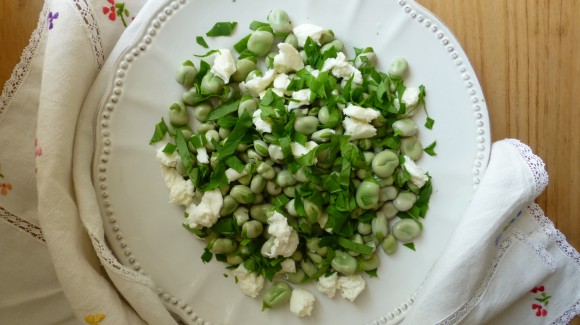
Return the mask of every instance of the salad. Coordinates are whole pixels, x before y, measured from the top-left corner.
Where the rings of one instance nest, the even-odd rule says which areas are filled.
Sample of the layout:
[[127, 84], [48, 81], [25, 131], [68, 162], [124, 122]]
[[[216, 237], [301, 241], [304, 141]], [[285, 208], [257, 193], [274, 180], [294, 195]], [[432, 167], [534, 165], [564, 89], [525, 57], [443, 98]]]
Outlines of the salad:
[[[300, 316], [311, 315], [315, 297], [299, 285], [313, 281], [321, 292], [333, 298], [337, 292], [353, 302], [366, 286], [363, 274], [376, 277], [381, 253], [394, 254], [400, 244], [414, 250], [414, 240], [420, 236], [432, 189], [430, 175], [415, 163], [424, 154], [435, 155], [435, 142], [424, 148], [417, 137], [418, 125], [412, 118], [416, 111], [424, 108], [424, 86], [408, 87], [403, 82], [409, 68], [406, 59], [396, 58], [385, 73], [376, 69], [378, 57], [371, 47], [354, 48], [354, 56], [349, 60], [344, 44], [330, 30], [311, 24], [293, 25], [285, 10], [271, 10], [266, 22], [252, 21], [249, 34], [234, 44], [232, 49], [211, 49], [198, 57], [199, 62], [185, 61], [178, 69], [175, 80], [185, 88], [182, 98], [170, 106], [166, 122], [164, 118], [156, 125], [150, 143], [157, 148], [156, 156], [161, 164], [163, 177], [170, 192], [169, 202], [185, 206], [183, 227], [207, 243], [201, 259], [206, 263], [214, 259], [226, 263], [241, 291], [254, 299], [268, 286], [262, 296], [264, 309], [290, 304], [290, 310]], [[217, 22], [205, 37], [230, 36], [237, 27], [237, 22]], [[195, 38], [200, 46], [209, 48], [204, 37]], [[430, 130], [434, 122], [428, 115], [425, 125]]]

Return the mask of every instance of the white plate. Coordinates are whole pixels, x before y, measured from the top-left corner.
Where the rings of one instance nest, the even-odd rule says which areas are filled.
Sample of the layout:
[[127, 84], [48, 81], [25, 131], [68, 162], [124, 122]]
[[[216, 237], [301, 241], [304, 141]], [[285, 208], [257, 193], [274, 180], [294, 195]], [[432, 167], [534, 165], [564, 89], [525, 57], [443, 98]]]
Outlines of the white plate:
[[[411, 1], [377, 0], [311, 1], [256, 0], [210, 1], [179, 0], [170, 3], [151, 21], [143, 33], [121, 58], [111, 78], [110, 86], [97, 120], [97, 148], [94, 165], [94, 178], [104, 216], [106, 231], [112, 248], [121, 262], [150, 276], [159, 287], [160, 297], [171, 311], [190, 323], [201, 320], [214, 324], [353, 324], [396, 322], [412, 305], [414, 294], [442, 251], [458, 223], [487, 164], [490, 146], [490, 131], [486, 107], [481, 88], [464, 52], [448, 28], [429, 12]], [[181, 226], [183, 215], [182, 208], [168, 204], [168, 195], [154, 151], [148, 144], [155, 125], [166, 112], [169, 105], [179, 99], [184, 89], [174, 81], [174, 71], [184, 61], [207, 51], [195, 43], [195, 36], [203, 35], [218, 21], [238, 21], [238, 27], [234, 37], [206, 38], [211, 48], [230, 47], [247, 33], [251, 20], [264, 21], [270, 9], [286, 9], [295, 25], [309, 22], [332, 29], [348, 48], [372, 46], [379, 56], [380, 68], [383, 72], [394, 57], [407, 57], [412, 72], [406, 82], [413, 87], [423, 83], [427, 90], [427, 109], [436, 122], [433, 130], [420, 129], [420, 138], [425, 145], [437, 140], [437, 157], [424, 156], [418, 163], [432, 174], [434, 190], [422, 237], [416, 242], [417, 252], [401, 247], [393, 257], [382, 255], [378, 278], [367, 280], [367, 288], [353, 304], [339, 297], [331, 299], [321, 294], [312, 286], [306, 287], [318, 297], [312, 317], [300, 319], [284, 308], [261, 312], [261, 299], [246, 298], [237, 288], [232, 277], [226, 278], [224, 264], [213, 261], [205, 266], [200, 260], [203, 244]], [[426, 116], [422, 113], [415, 117], [421, 126]]]

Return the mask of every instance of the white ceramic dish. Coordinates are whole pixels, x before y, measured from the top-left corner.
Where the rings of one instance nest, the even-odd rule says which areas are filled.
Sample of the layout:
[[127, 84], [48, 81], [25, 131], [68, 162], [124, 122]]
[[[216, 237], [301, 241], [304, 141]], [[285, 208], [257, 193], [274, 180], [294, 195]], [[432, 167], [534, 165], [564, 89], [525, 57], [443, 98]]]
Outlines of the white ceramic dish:
[[[412, 306], [414, 294], [446, 245], [487, 165], [490, 147], [490, 131], [486, 107], [481, 88], [465, 54], [448, 28], [429, 12], [412, 1], [378, 0], [313, 1], [253, 0], [215, 1], [180, 0], [167, 2], [167, 6], [149, 22], [149, 26], [119, 60], [97, 119], [97, 148], [94, 165], [95, 185], [103, 211], [112, 211], [114, 218], [104, 218], [110, 245], [122, 263], [150, 276], [159, 287], [159, 294], [171, 311], [188, 323], [229, 324], [335, 324], [397, 323]], [[206, 38], [211, 48], [230, 47], [247, 32], [251, 20], [264, 20], [270, 9], [286, 9], [294, 24], [310, 22], [333, 30], [348, 48], [372, 46], [378, 55], [380, 69], [384, 71], [394, 57], [406, 57], [412, 69], [406, 85], [424, 84], [427, 90], [426, 102], [430, 115], [436, 122], [433, 130], [420, 129], [420, 138], [425, 145], [437, 140], [437, 157], [424, 156], [418, 163], [432, 174], [434, 190], [422, 237], [416, 242], [417, 252], [401, 247], [393, 257], [382, 255], [378, 278], [367, 280], [367, 288], [354, 304], [339, 297], [331, 299], [317, 292], [313, 285], [306, 287], [318, 297], [313, 316], [299, 319], [286, 308], [261, 312], [261, 300], [246, 297], [237, 288], [232, 277], [226, 278], [224, 264], [216, 262], [201, 264], [203, 243], [182, 228], [183, 208], [168, 204], [168, 194], [153, 147], [148, 145], [154, 126], [166, 112], [169, 105], [179, 99], [183, 90], [174, 80], [174, 70], [184, 61], [207, 51], [195, 43], [195, 36], [202, 35], [218, 21], [238, 21], [238, 27], [233, 37]], [[422, 112], [415, 117], [421, 126], [425, 118]]]

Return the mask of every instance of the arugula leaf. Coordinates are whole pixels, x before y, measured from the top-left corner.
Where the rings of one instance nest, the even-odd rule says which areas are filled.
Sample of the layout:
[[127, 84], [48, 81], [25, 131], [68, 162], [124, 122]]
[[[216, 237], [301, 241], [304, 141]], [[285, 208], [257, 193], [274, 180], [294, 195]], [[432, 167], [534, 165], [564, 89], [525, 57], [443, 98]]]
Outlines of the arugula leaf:
[[208, 114], [207, 120], [210, 121], [216, 120], [229, 114], [233, 112], [237, 111], [240, 102], [241, 101], [238, 100], [229, 102], [222, 104], [213, 110]]
[[250, 30], [256, 31], [257, 29], [262, 28], [270, 28], [271, 31], [271, 29], [270, 25], [267, 23], [262, 22], [258, 21], [252, 21], [249, 26]]
[[408, 243], [402, 244], [406, 247], [414, 251], [416, 251], [415, 246], [413, 242]]
[[424, 147], [424, 152], [431, 156], [435, 156], [437, 155], [435, 151], [436, 141], [435, 141], [429, 145], [425, 148]]
[[152, 144], [156, 142], [161, 141], [169, 131], [167, 125], [162, 117], [161, 120], [155, 127], [155, 131], [149, 143]]
[[176, 146], [172, 143], [167, 143], [165, 147], [163, 148], [162, 152], [169, 154], [171, 154], [176, 150]]
[[213, 253], [212, 253], [206, 248], [205, 247], [204, 252], [201, 256], [203, 263], [206, 263], [210, 262], [213, 257]]
[[192, 158], [185, 139], [181, 130], [177, 129], [175, 133], [176, 135], [176, 142], [177, 150], [182, 161], [185, 169], [187, 171], [191, 170], [194, 164], [193, 158]]
[[320, 52], [320, 47], [311, 37], [307, 37], [307, 38], [304, 45], [304, 50], [307, 56], [308, 65], [315, 66], [321, 55]]
[[206, 34], [206, 36], [210, 37], [223, 36], [228, 36], [232, 34], [234, 29], [237, 25], [237, 22], [217, 22]]
[[243, 38], [239, 41], [233, 46], [236, 51], [236, 52], [241, 53], [245, 50], [247, 49], [247, 44], [251, 34], [249, 34]]
[[197, 44], [198, 44], [205, 48], [209, 48], [209, 47], [205, 40], [202, 36], [197, 36], [196, 39]]
[[221, 217], [211, 228], [212, 231], [219, 234], [232, 235], [238, 234], [240, 230], [235, 218], [231, 217]]
[[209, 191], [217, 188], [221, 186], [229, 183], [227, 177], [225, 173], [225, 168], [224, 164], [217, 164], [211, 173], [210, 177], [208, 182], [199, 187], [201, 191]]
[[369, 276], [369, 277], [373, 278], [374, 277], [378, 277], [377, 270], [378, 269], [372, 269], [374, 270], [369, 270], [365, 271]]
[[363, 244], [358, 243], [348, 239], [339, 236], [338, 240], [338, 244], [342, 247], [349, 251], [352, 251], [357, 252], [364, 255], [368, 255], [372, 254], [373, 250], [370, 246]]
[[225, 163], [230, 167], [237, 171], [239, 173], [240, 173], [244, 170], [244, 166], [245, 167], [243, 163], [239, 158], [234, 155], [230, 155], [232, 156], [228, 156], [225, 160]]
[[234, 128], [228, 137], [222, 148], [218, 152], [217, 159], [222, 160], [228, 156], [232, 155], [235, 151], [237, 147], [241, 142], [241, 140], [248, 130], [253, 124], [252, 119], [247, 110], [244, 110], [243, 114], [239, 118]]
[[435, 122], [432, 118], [428, 117], [427, 116], [426, 121], [424, 125], [426, 128], [431, 130], [432, 129]]

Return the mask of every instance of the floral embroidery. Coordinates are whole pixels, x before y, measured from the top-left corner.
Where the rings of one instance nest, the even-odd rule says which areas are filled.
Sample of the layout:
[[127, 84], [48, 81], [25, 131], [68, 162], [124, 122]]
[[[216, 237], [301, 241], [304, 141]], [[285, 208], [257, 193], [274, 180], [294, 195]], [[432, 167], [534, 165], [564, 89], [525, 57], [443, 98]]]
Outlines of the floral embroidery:
[[[129, 11], [125, 7], [125, 3], [115, 3], [115, 0], [106, 0], [111, 5], [103, 6], [102, 11], [103, 9], [103, 14], [108, 15], [109, 20], [115, 21], [119, 16], [124, 27], [127, 27], [127, 23], [125, 19], [131, 17]], [[132, 21], [134, 18], [132, 16]]]
[[516, 220], [521, 216], [522, 212], [523, 211], [519, 211], [517, 215], [510, 220], [507, 225], [503, 228], [501, 233], [496, 237], [495, 242], [495, 246], [499, 246], [498, 245], [501, 240], [503, 236], [503, 235]]
[[549, 303], [550, 296], [545, 293], [545, 286], [541, 285], [530, 290], [530, 294], [531, 293], [535, 295], [535, 300], [539, 302], [539, 304], [537, 303], [533, 303], [532, 305], [532, 309], [536, 311], [535, 315], [538, 317], [545, 317], [548, 313], [547, 309], [544, 307], [547, 307]]
[[105, 317], [105, 315], [100, 313], [96, 313], [98, 314], [92, 314], [88, 315], [85, 317], [85, 321], [87, 324], [94, 325], [98, 325]]
[[51, 10], [48, 15], [49, 26], [49, 30], [53, 28], [54, 26], [53, 21], [59, 18], [59, 13], [57, 12], [53, 13]]
[[7, 182], [2, 182], [5, 178], [3, 174], [2, 173], [2, 169], [0, 164], [0, 194], [3, 196], [7, 196], [8, 194], [12, 189], [12, 184], [11, 184]]

